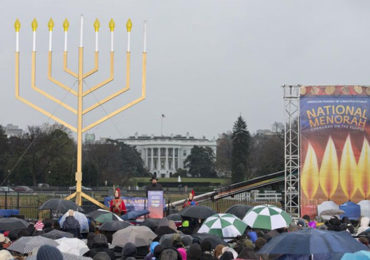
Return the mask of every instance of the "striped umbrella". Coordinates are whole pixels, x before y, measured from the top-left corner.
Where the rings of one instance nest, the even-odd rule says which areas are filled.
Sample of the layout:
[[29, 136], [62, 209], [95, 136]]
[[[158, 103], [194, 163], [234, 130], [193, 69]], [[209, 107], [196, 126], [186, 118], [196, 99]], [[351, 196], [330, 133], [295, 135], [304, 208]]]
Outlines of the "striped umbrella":
[[283, 210], [275, 206], [271, 205], [259, 205], [254, 207], [247, 213], [243, 219], [244, 223], [253, 228], [269, 230], [274, 230], [280, 228], [288, 227], [292, 220], [289, 214]]
[[247, 225], [234, 215], [226, 213], [222, 213], [220, 214], [215, 214], [207, 218], [202, 225], [198, 231], [198, 233], [204, 233], [213, 234], [218, 236], [222, 238], [230, 238], [240, 236], [243, 234], [246, 229]]

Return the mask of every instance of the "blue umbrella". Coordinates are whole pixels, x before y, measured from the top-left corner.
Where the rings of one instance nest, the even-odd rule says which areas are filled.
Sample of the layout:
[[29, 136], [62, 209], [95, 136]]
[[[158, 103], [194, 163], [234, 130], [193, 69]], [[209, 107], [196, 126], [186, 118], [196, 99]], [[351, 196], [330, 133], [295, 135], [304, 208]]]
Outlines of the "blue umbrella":
[[258, 254], [263, 255], [318, 255], [336, 255], [339, 253], [343, 254], [344, 253], [351, 252], [351, 253], [362, 250], [367, 250], [366, 246], [360, 243], [355, 239], [346, 231], [340, 232], [319, 230], [315, 229], [304, 229], [299, 231], [281, 234], [273, 238], [258, 251]]
[[[89, 231], [89, 225], [87, 217], [86, 218], [85, 214], [75, 211], [74, 214], [74, 218], [79, 222], [80, 226], [80, 232], [83, 233], [88, 233]], [[67, 212], [59, 219], [59, 223], [60, 227], [62, 227], [64, 222], [66, 218], [67, 217], [69, 216], [69, 212]]]
[[142, 216], [146, 215], [150, 213], [148, 210], [133, 210], [122, 216], [120, 217], [124, 220], [134, 220], [141, 216]]
[[345, 253], [341, 259], [342, 260], [363, 260], [370, 259], [370, 252], [368, 251], [359, 251], [355, 253]]

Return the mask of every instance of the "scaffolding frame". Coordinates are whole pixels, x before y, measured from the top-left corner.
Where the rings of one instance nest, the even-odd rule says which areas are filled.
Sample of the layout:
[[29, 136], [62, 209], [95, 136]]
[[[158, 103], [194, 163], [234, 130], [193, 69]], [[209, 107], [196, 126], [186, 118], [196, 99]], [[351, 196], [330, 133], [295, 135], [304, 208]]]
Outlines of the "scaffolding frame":
[[285, 125], [284, 134], [284, 151], [285, 173], [284, 207], [286, 212], [288, 212], [291, 216], [296, 218], [300, 217], [300, 183], [299, 179], [300, 173], [300, 124], [299, 120], [300, 116], [300, 85], [283, 85], [284, 99], [284, 127]]

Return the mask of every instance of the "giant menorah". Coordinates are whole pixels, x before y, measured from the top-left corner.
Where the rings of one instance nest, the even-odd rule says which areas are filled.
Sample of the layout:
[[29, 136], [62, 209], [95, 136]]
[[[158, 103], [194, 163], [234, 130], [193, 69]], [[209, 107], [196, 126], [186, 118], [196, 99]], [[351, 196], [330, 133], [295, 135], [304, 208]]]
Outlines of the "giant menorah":
[[77, 119], [77, 127], [70, 124], [44, 109], [21, 96], [19, 92], [19, 75], [20, 77], [19, 64], [20, 55], [19, 46], [19, 34], [21, 25], [18, 18], [15, 23], [16, 38], [15, 69], [15, 94], [17, 99], [66, 127], [72, 131], [77, 133], [77, 167], [75, 176], [76, 184], [76, 192], [65, 198], [68, 199], [76, 198], [76, 204], [81, 206], [82, 202], [82, 197], [101, 207], [105, 206], [93, 198], [82, 192], [82, 134], [125, 110], [144, 100], [146, 95], [146, 26], [144, 23], [144, 46], [142, 56], [142, 92], [140, 97], [123, 106], [92, 123], [86, 126], [83, 125], [83, 116], [107, 102], [129, 90], [130, 76], [130, 37], [132, 26], [130, 18], [126, 23], [128, 41], [127, 41], [126, 64], [126, 86], [89, 107], [84, 108], [83, 103], [83, 98], [114, 80], [114, 35], [115, 23], [112, 18], [109, 23], [110, 35], [110, 74], [109, 78], [90, 88], [84, 91], [83, 80], [90, 76], [98, 71], [99, 61], [99, 51], [98, 47], [100, 22], [97, 18], [94, 23], [95, 35], [95, 60], [94, 68], [84, 74], [84, 58], [83, 35], [84, 19], [81, 15], [80, 36], [80, 43], [78, 49], [78, 71], [74, 72], [68, 68], [67, 62], [68, 54], [68, 35], [69, 23], [67, 19], [63, 22], [64, 36], [64, 59], [63, 63], [64, 71], [76, 79], [78, 84], [77, 91], [59, 81], [52, 76], [52, 36], [54, 23], [51, 18], [48, 23], [49, 35], [48, 66], [48, 79], [53, 83], [67, 91], [77, 98], [77, 108], [72, 107], [36, 86], [36, 32], [38, 24], [35, 18], [32, 22], [33, 40], [31, 72], [31, 85], [32, 89], [63, 107], [76, 115]]

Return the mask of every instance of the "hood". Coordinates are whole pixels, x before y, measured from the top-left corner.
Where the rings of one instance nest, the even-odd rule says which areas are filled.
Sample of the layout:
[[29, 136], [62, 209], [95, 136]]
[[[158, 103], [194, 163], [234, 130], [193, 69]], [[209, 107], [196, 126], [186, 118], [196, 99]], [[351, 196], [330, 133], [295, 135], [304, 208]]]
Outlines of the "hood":
[[360, 226], [363, 227], [368, 227], [370, 222], [370, 219], [367, 217], [363, 217], [361, 218], [361, 222]]
[[129, 256], [136, 257], [137, 251], [137, 249], [133, 243], [127, 243], [122, 249], [122, 256], [129, 257]]

